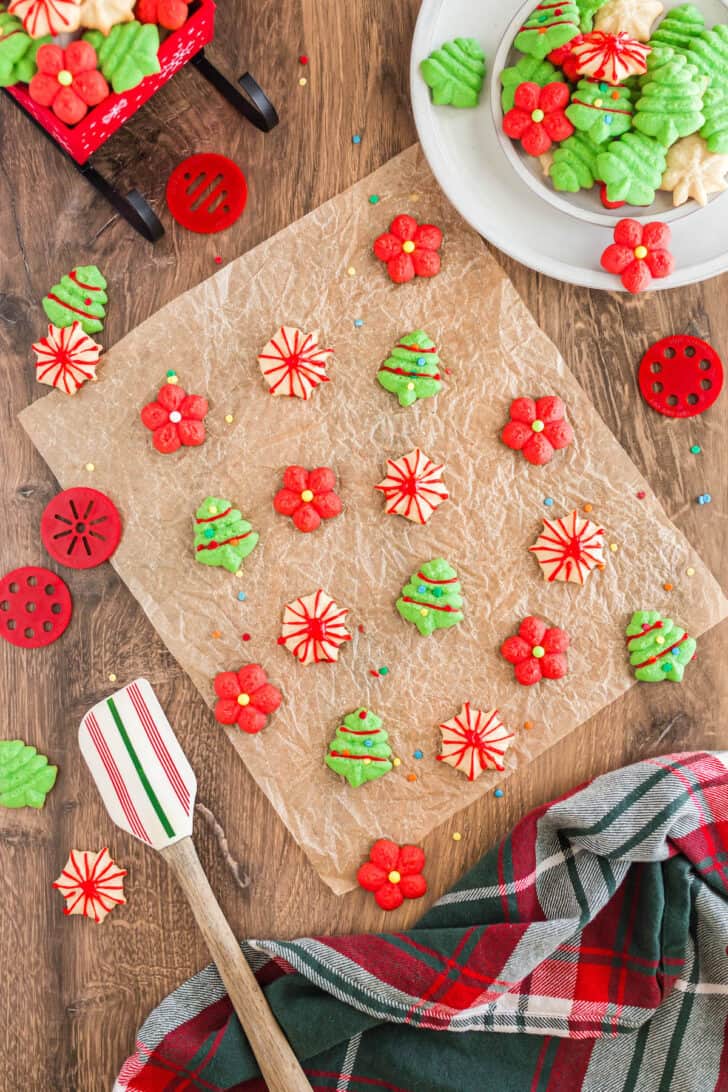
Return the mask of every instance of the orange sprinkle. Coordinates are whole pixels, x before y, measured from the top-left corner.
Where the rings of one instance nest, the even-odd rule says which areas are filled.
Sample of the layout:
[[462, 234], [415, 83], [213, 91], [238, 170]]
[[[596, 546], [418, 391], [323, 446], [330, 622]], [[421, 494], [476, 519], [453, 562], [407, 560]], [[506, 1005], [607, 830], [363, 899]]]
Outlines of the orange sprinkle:
[[530, 730], [534, 728], [534, 724], [532, 721], [528, 720], [526, 721], [525, 721], [523, 726], [525, 730]]
[[211, 637], [214, 639], [218, 639], [222, 637], [221, 631], [217, 630], [216, 630], [211, 633]]
[[583, 506], [583, 511], [586, 513], [590, 513], [593, 509], [593, 505], [590, 503], [588, 503]]
[[417, 775], [413, 773], [411, 773], [407, 775], [407, 780], [411, 782], [413, 782], [417, 780]]
[[603, 562], [599, 562], [598, 564], [597, 562], [597, 567], [600, 571], [604, 570], [606, 566]]
[[673, 584], [669, 582], [667, 582], [663, 584], [663, 586], [664, 590], [668, 592], [673, 590]]

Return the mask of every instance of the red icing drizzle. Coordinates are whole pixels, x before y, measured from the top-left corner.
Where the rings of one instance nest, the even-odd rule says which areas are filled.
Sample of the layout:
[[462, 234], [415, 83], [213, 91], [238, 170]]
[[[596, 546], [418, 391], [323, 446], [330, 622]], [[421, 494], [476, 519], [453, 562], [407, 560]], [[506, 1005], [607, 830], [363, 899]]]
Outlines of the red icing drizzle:
[[686, 633], [673, 645], [665, 649], [656, 655], [649, 658], [644, 662], [634, 665], [635, 669], [639, 669], [643, 667], [656, 662], [660, 658], [670, 653], [688, 638], [689, 635]]
[[232, 508], [230, 507], [224, 511], [214, 516], [203, 518], [196, 518], [196, 524], [202, 524], [212, 522], [214, 522], [219, 519], [223, 518], [228, 515]]
[[[252, 532], [245, 533], [245, 534], [233, 537], [227, 540], [223, 540], [222, 542], [212, 542], [198, 545], [196, 549], [199, 552], [205, 550], [212, 550], [223, 547], [229, 544], [236, 544], [249, 536]], [[203, 523], [208, 521], [199, 521]]]
[[390, 759], [367, 755], [351, 755], [332, 750], [328, 754], [332, 757], [355, 761], [364, 761], [366, 758], [373, 762], [388, 762]]
[[422, 607], [424, 607], [429, 610], [437, 610], [443, 612], [456, 612], [460, 609], [451, 606], [447, 605], [440, 606], [435, 604], [425, 603], [420, 600], [416, 600], [405, 596], [402, 596], [402, 602], [409, 603]]
[[417, 577], [419, 579], [432, 584], [448, 584], [455, 583], [459, 580], [457, 576], [444, 580], [437, 580], [430, 578], [426, 577], [422, 572], [418, 572]]

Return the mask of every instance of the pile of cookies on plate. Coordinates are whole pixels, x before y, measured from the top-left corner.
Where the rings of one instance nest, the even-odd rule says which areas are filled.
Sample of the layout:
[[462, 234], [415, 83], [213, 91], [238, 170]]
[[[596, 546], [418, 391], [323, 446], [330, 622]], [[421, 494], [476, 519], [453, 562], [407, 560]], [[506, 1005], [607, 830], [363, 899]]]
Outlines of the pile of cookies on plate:
[[504, 131], [530, 155], [537, 156], [555, 189], [572, 193], [600, 184], [601, 202], [609, 208], [652, 205], [658, 190], [671, 191], [676, 207], [691, 199], [705, 206], [710, 196], [728, 188], [725, 177], [728, 172], [728, 24], [707, 28], [701, 11], [694, 4], [684, 4], [663, 15], [661, 0], [545, 0], [537, 6], [517, 33], [512, 47], [522, 55], [501, 73]]

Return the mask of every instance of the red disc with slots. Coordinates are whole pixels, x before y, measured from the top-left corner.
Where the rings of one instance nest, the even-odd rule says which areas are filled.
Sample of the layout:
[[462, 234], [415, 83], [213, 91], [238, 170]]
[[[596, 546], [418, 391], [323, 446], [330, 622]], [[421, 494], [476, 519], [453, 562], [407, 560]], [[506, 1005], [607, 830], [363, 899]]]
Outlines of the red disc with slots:
[[720, 357], [710, 345], [701, 339], [686, 335], [674, 335], [658, 341], [645, 354], [638, 369], [638, 379], [641, 392], [648, 404], [659, 413], [670, 417], [687, 418], [703, 413], [715, 402], [721, 391], [723, 383], [723, 367]]
[[122, 528], [120, 516], [114, 504], [103, 492], [87, 487], [76, 487], [62, 492], [52, 499], [46, 507], [41, 518], [41, 538], [48, 552], [54, 560], [66, 566], [77, 569], [88, 569], [100, 565], [113, 554], [119, 542]]
[[8, 572], [0, 581], [0, 635], [14, 645], [24, 648], [37, 648], [49, 645], [59, 638], [67, 628], [72, 616], [72, 599], [68, 587], [60, 577], [46, 568], [29, 566]]
[[169, 209], [176, 221], [193, 232], [208, 234], [219, 232], [231, 226], [243, 212], [247, 199], [247, 184], [242, 170], [231, 160], [221, 155], [206, 153], [193, 155], [179, 164], [172, 173], [167, 183], [166, 198]]

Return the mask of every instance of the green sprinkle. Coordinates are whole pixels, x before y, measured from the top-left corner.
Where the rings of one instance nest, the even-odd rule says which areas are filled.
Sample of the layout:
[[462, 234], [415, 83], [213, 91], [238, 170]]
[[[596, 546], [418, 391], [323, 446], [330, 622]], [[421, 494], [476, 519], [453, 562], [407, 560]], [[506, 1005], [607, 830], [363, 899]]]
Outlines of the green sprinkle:
[[376, 194], [371, 194], [368, 199], [370, 204], [375, 205], [380, 201], [380, 196]]
[[378, 670], [379, 675], [386, 676], [389, 672], [389, 668], [385, 666], [381, 666]]
[[701, 449], [700, 445], [696, 444], [695, 444], [690, 447], [690, 452], [693, 454], [697, 454], [701, 453]]

